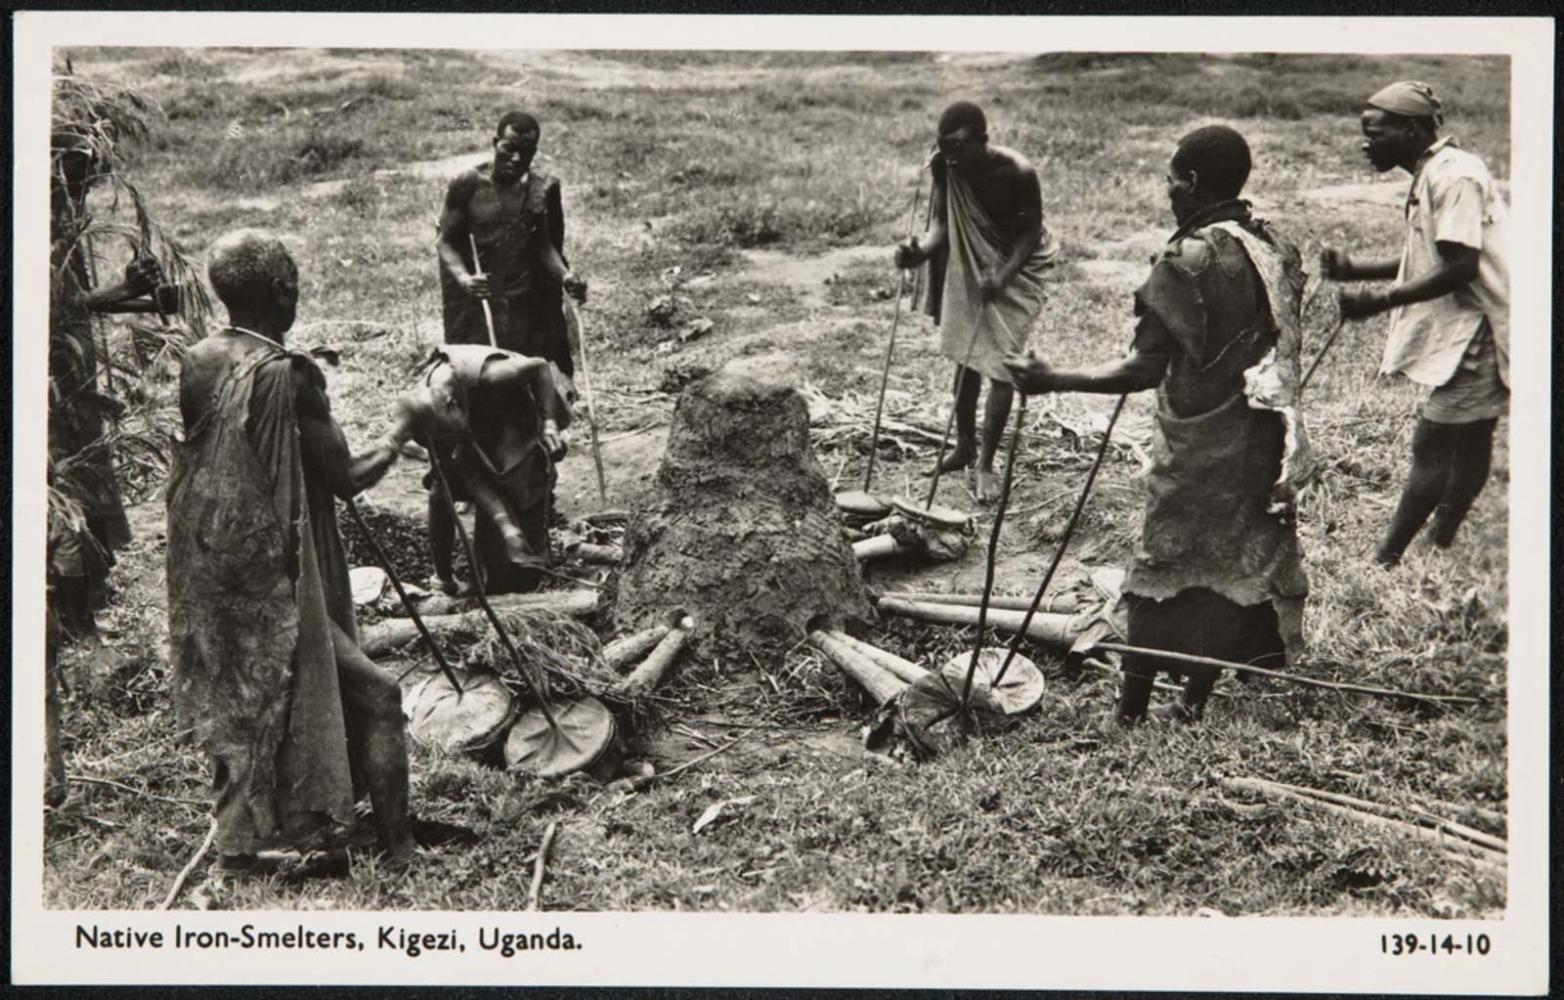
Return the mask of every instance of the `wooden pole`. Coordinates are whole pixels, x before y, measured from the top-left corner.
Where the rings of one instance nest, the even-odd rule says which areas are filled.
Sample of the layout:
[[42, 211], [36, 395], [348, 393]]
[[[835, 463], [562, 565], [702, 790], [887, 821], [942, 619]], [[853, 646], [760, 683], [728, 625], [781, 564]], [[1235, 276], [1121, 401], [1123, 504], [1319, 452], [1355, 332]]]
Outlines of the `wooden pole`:
[[1463, 696], [1427, 694], [1329, 681], [1212, 658], [1161, 650], [1138, 647], [1114, 642], [1097, 642], [1094, 648], [1124, 654], [1139, 655], [1171, 662], [1237, 671], [1289, 682], [1303, 686], [1382, 697], [1407, 699], [1439, 705], [1464, 704], [1481, 704], [1481, 699]]
[[1037, 588], [1031, 605], [1007, 651], [1006, 657], [995, 674], [992, 684], [997, 688], [1018, 652], [1022, 635], [1026, 635], [1030, 618], [1040, 604], [1078, 524], [1086, 502], [1106, 454], [1114, 428], [1127, 399], [1127, 394], [1120, 394], [1104, 432], [1102, 441], [1081, 492], [1047, 570]]
[[[967, 706], [984, 645], [984, 627], [989, 611], [989, 596], [992, 590], [999, 538], [1013, 483], [1014, 466], [1020, 446], [1026, 411], [1026, 394], [1019, 394], [1019, 401], [1003, 476], [1000, 496], [997, 502], [986, 555], [985, 580], [977, 616], [975, 643], [963, 685], [960, 702], [963, 708]], [[1005, 667], [1010, 664], [1007, 656]]]
[[437, 450], [430, 450], [430, 462], [440, 481], [443, 495], [455, 525], [471, 570], [476, 595], [482, 608], [522, 679], [527, 685], [537, 700], [540, 711], [554, 733], [560, 732], [560, 726], [548, 704], [546, 688], [542, 682], [536, 680], [523, 660], [486, 597], [482, 581], [482, 573], [472, 544], [461, 516], [456, 510], [452, 492]]
[[393, 565], [367, 521], [362, 515], [353, 499], [349, 498], [346, 503], [349, 511], [359, 530], [364, 536], [391, 582], [410, 618], [424, 639], [441, 670], [460, 698], [463, 689], [453, 670], [446, 661], [438, 644], [430, 633], [395, 572]]
[[[497, 348], [496, 330], [491, 306], [489, 301], [485, 296], [480, 302], [485, 319], [490, 346]], [[469, 240], [473, 261], [475, 275], [483, 275], [475, 237], [469, 229]]]
[[1299, 388], [1300, 393], [1310, 380], [1316, 369], [1332, 346], [1344, 327], [1346, 317], [1339, 318], [1324, 344], [1318, 352], [1300, 381]]
[[[871, 489], [875, 467], [885, 398], [899, 324], [904, 276], [898, 267], [896, 278], [896, 292], [892, 326], [889, 337], [879, 390], [863, 489], [866, 493]], [[916, 211], [921, 193], [921, 186], [915, 189], [908, 221], [908, 240], [912, 240], [912, 232], [916, 217]]]
[[565, 299], [575, 315], [579, 336], [581, 360], [581, 371], [586, 404], [590, 441], [600, 501], [607, 504], [606, 482], [595, 409], [595, 402], [590, 373], [587, 343], [588, 339], [581, 311], [567, 295]]

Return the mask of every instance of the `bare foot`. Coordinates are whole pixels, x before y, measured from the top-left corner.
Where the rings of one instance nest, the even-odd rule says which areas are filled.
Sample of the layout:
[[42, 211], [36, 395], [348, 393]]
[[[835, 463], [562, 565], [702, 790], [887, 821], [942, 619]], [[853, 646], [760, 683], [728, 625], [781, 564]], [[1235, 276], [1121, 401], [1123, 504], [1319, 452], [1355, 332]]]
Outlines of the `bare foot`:
[[1001, 494], [1001, 485], [998, 477], [990, 470], [978, 469], [975, 474], [977, 499], [979, 503], [988, 504], [996, 502]]
[[971, 440], [958, 440], [956, 447], [938, 466], [938, 472], [947, 473], [966, 468], [972, 463], [976, 455], [974, 444]]

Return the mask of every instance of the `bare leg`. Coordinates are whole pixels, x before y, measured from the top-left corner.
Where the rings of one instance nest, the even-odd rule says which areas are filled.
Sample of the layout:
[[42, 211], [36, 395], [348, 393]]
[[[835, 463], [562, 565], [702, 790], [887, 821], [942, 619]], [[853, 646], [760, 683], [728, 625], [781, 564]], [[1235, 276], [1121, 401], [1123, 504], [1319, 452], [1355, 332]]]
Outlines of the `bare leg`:
[[1013, 387], [1008, 383], [995, 380], [988, 380], [989, 392], [985, 407], [983, 437], [976, 473], [977, 496], [980, 502], [991, 503], [998, 499], [1001, 485], [994, 473], [993, 462], [1004, 434], [1011, 410], [1014, 394]]
[[976, 431], [976, 408], [982, 382], [982, 376], [973, 370], [958, 366], [955, 383], [953, 406], [955, 415], [956, 435], [955, 445], [938, 467], [940, 472], [950, 472], [965, 468], [972, 463], [976, 453], [975, 443]]
[[414, 847], [409, 818], [409, 765], [399, 687], [389, 674], [374, 665], [348, 636], [333, 624], [331, 632], [347, 726], [348, 750], [357, 767], [365, 777], [380, 843], [391, 865], [403, 865], [412, 859]]
[[1459, 436], [1455, 427], [1436, 423], [1420, 418], [1415, 430], [1412, 445], [1412, 465], [1399, 502], [1386, 535], [1375, 555], [1375, 561], [1384, 566], [1392, 566], [1399, 562], [1405, 550], [1445, 494], [1450, 477], [1450, 466]]
[[452, 560], [455, 526], [451, 507], [442, 486], [437, 482], [430, 487], [428, 498], [428, 540], [433, 568], [441, 590], [447, 594], [455, 594], [458, 589], [455, 579]]
[[1115, 714], [1117, 723], [1124, 726], [1134, 725], [1145, 717], [1149, 703], [1157, 668], [1155, 663], [1139, 656], [1126, 655], [1123, 662], [1124, 673]]
[[1457, 430], [1457, 439], [1449, 463], [1449, 475], [1440, 501], [1435, 511], [1431, 530], [1434, 544], [1442, 548], [1452, 546], [1457, 531], [1486, 483], [1490, 471], [1493, 436], [1497, 423], [1495, 419], [1460, 425]]

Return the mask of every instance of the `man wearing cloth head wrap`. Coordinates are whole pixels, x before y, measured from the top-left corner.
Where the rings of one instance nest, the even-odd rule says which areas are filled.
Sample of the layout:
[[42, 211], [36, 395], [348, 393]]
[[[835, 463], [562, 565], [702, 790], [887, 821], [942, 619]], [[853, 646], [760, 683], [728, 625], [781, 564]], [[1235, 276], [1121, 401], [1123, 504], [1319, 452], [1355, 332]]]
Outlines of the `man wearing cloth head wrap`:
[[[1039, 179], [1032, 165], [1017, 152], [989, 143], [983, 110], [964, 100], [947, 107], [938, 123], [938, 151], [931, 161], [931, 228], [923, 236], [896, 248], [896, 266], [908, 269], [928, 264], [922, 308], [941, 328], [943, 353], [958, 364], [955, 392], [956, 444], [939, 471], [953, 471], [976, 463], [976, 484], [979, 501], [996, 500], [999, 486], [992, 463], [1010, 411], [1013, 390], [1001, 359], [1005, 353], [1024, 349], [1043, 302], [1042, 273], [1058, 250], [1043, 222]], [[976, 405], [984, 376], [990, 385], [981, 450], [976, 443]]]
[[[1248, 143], [1232, 128], [1211, 125], [1184, 136], [1172, 158], [1166, 191], [1178, 226], [1135, 296], [1135, 333], [1128, 357], [1084, 370], [1059, 370], [1030, 355], [1004, 358], [1020, 391], [1118, 393], [1157, 389], [1157, 414], [1142, 531], [1122, 587], [1126, 637], [1132, 645], [1247, 663], [1271, 663], [1294, 658], [1302, 649], [1302, 614], [1307, 588], [1293, 517], [1294, 502], [1315, 469], [1297, 407], [1302, 272], [1299, 252], [1238, 198], [1252, 166]], [[1157, 670], [1168, 666], [1154, 657], [1129, 655], [1116, 716], [1122, 725], [1144, 716]], [[1168, 714], [1188, 720], [1198, 718], [1217, 677], [1214, 670], [1179, 668], [1189, 676], [1180, 702]]]
[[1390, 310], [1389, 332], [1380, 373], [1399, 373], [1429, 388], [1413, 437], [1412, 467], [1396, 511], [1374, 558], [1383, 566], [1394, 566], [1432, 513], [1434, 545], [1447, 549], [1488, 477], [1493, 435], [1499, 418], [1508, 412], [1509, 316], [1507, 254], [1508, 211], [1484, 162], [1438, 134], [1444, 109], [1428, 84], [1403, 80], [1370, 97], [1360, 119], [1365, 154], [1378, 172], [1400, 167], [1413, 176], [1405, 206], [1406, 238], [1400, 259], [1360, 263], [1343, 250], [1329, 249], [1322, 254], [1321, 272], [1337, 280], [1396, 280], [1388, 289], [1343, 289], [1339, 294], [1343, 316], [1357, 319]]

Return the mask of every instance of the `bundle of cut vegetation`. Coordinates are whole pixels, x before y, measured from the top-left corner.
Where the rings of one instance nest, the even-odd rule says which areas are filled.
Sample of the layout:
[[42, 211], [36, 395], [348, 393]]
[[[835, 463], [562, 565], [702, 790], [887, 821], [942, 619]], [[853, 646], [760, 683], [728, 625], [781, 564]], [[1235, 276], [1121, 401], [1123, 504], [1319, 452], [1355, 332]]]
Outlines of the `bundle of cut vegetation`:
[[[68, 73], [54, 78], [52, 113], [52, 174], [50, 380], [51, 425], [74, 426], [92, 420], [92, 414], [113, 416], [103, 433], [78, 450], [70, 451], [53, 442], [47, 458], [50, 512], [73, 531], [81, 529], [94, 494], [110, 488], [93, 470], [112, 463], [118, 484], [134, 500], [159, 485], [166, 473], [172, 421], [167, 406], [171, 398], [169, 379], [189, 343], [204, 336], [210, 303], [191, 256], [149, 213], [143, 193], [126, 174], [126, 146], [149, 140], [164, 116], [157, 102], [133, 88], [103, 86], [89, 78]], [[111, 270], [136, 256], [156, 259], [165, 284], [178, 290], [157, 322], [111, 320], [84, 312], [80, 304], [91, 290], [115, 281]], [[82, 192], [80, 199], [63, 194], [74, 188]]]

